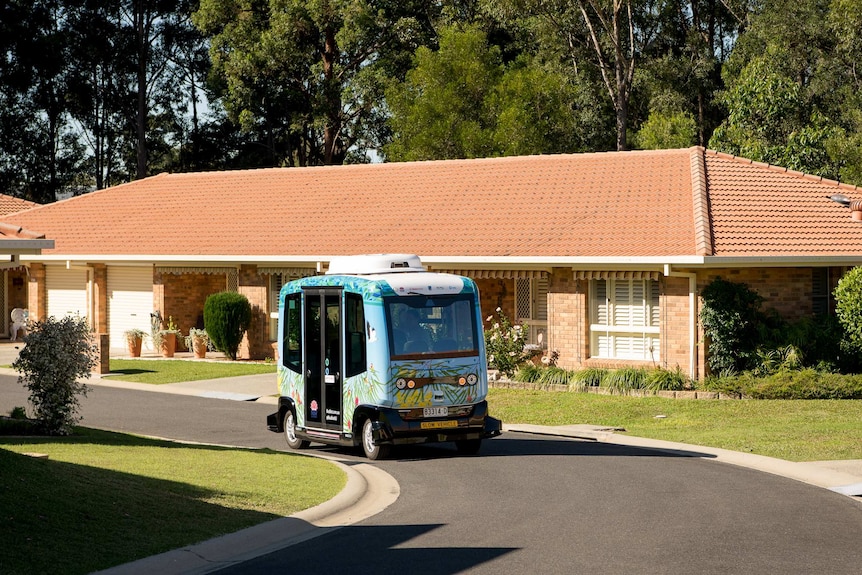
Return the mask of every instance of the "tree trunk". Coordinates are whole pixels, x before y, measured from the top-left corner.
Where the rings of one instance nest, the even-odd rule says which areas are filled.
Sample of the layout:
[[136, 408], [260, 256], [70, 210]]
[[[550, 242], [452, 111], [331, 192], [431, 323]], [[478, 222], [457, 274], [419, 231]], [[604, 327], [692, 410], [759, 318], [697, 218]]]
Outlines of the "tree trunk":
[[329, 165], [342, 163], [340, 150], [341, 110], [341, 98], [340, 87], [334, 76], [334, 69], [338, 54], [338, 49], [335, 37], [335, 30], [328, 24], [325, 30], [324, 50], [322, 56], [323, 60], [324, 80], [325, 115], [326, 119], [324, 129], [324, 164]]
[[141, 179], [147, 177], [147, 167], [148, 155], [146, 142], [148, 113], [147, 98], [147, 71], [149, 56], [149, 39], [148, 10], [146, 0], [137, 0], [134, 4], [134, 20], [137, 44], [137, 64], [136, 68], [137, 100], [136, 122], [137, 160], [136, 178]]

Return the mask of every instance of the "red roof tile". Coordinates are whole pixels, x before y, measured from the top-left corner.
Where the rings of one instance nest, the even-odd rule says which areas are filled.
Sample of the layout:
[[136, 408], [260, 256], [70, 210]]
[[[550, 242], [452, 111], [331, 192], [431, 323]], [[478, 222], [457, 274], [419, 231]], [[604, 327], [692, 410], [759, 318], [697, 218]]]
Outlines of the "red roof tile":
[[828, 196], [840, 193], [860, 199], [862, 192], [858, 188], [823, 179], [714, 152], [705, 152], [705, 159], [707, 168], [709, 196], [715, 254], [722, 256], [819, 256], [862, 255], [862, 222], [852, 220], [848, 209], [830, 200]]
[[41, 204], [3, 194], [0, 194], [0, 216], [3, 216], [15, 213], [35, 207]]
[[676, 150], [555, 155], [466, 160], [251, 170], [159, 175], [4, 217], [3, 221], [42, 231], [55, 240], [57, 248], [43, 253], [69, 255], [255, 256], [320, 256], [383, 252], [414, 253], [427, 256], [518, 257], [661, 257], [710, 255], [775, 255], [862, 254], [862, 222], [852, 222], [848, 210], [825, 198], [836, 191], [859, 196], [858, 190], [696, 148]]

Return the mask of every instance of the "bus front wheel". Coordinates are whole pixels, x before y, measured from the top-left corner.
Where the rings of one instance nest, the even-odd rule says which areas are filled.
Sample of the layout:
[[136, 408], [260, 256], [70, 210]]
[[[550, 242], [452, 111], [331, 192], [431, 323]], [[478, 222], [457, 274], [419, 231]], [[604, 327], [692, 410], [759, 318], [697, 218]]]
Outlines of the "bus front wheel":
[[288, 409], [284, 417], [284, 435], [288, 446], [292, 449], [302, 449], [306, 448], [310, 445], [310, 441], [299, 439], [296, 435], [296, 418], [293, 410]]
[[367, 458], [371, 460], [376, 460], [384, 458], [388, 456], [391, 446], [387, 445], [375, 445], [373, 439], [373, 421], [370, 419], [366, 419], [363, 425], [362, 436], [362, 444], [364, 452]]

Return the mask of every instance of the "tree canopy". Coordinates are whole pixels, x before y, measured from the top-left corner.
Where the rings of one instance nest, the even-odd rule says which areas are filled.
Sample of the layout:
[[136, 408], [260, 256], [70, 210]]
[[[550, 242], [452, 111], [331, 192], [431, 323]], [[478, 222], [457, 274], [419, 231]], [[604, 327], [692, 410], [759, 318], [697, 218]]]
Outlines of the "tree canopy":
[[858, 65], [862, 58], [862, 5], [856, 0], [538, 0], [180, 0], [8, 0], [0, 8], [0, 192], [44, 203], [161, 172], [493, 156], [676, 147], [695, 144], [846, 182], [862, 184], [862, 89]]

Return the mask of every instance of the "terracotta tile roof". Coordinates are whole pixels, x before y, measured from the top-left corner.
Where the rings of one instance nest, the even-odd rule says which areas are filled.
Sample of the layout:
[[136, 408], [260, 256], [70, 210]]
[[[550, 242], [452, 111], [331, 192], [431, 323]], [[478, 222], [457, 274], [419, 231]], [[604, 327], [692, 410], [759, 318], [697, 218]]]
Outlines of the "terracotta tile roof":
[[0, 194], [0, 216], [4, 216], [32, 208], [41, 205], [36, 203], [4, 194]]
[[45, 235], [40, 233], [27, 230], [16, 225], [3, 222], [0, 222], [0, 238], [5, 239], [44, 239]]
[[56, 242], [56, 249], [45, 254], [208, 256], [319, 256], [385, 252], [412, 253], [428, 256], [603, 258], [726, 255], [862, 254], [862, 222], [852, 222], [849, 211], [825, 198], [836, 191], [862, 197], [856, 189], [695, 148], [679, 150], [600, 153], [301, 168], [288, 168], [159, 175], [3, 217], [2, 221], [43, 231]]
[[723, 256], [830, 256], [862, 254], [862, 222], [852, 220], [848, 209], [830, 200], [828, 196], [841, 193], [855, 199], [862, 199], [862, 190], [855, 187], [707, 150], [704, 155], [707, 169], [709, 196], [715, 254]]

